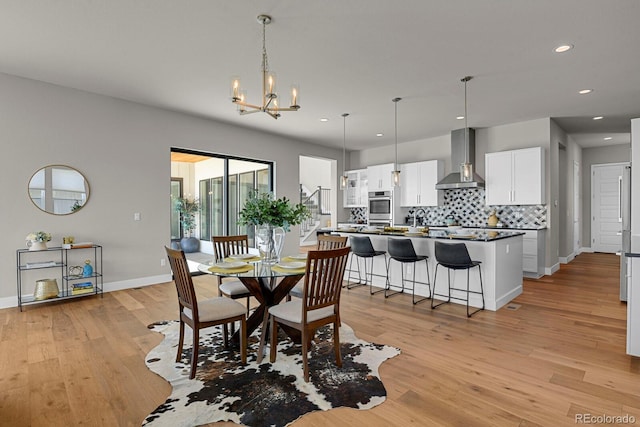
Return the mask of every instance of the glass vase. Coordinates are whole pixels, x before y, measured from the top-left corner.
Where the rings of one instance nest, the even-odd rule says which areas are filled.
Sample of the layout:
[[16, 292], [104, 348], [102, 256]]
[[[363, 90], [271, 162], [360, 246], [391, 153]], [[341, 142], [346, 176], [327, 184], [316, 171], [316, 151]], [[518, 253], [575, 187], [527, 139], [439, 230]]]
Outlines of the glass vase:
[[255, 238], [256, 242], [256, 246], [259, 251], [260, 257], [262, 262], [269, 265], [277, 263], [279, 261], [284, 242], [285, 232], [283, 228], [274, 226], [269, 224], [264, 224], [256, 227], [256, 234]]

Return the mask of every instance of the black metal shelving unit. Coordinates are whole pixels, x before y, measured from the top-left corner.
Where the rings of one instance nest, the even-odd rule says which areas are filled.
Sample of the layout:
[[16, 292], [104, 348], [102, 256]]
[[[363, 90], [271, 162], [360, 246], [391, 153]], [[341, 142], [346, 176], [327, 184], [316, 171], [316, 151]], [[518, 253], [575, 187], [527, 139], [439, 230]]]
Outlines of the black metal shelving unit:
[[[83, 247], [73, 248], [54, 247], [39, 251], [30, 251], [26, 249], [20, 249], [16, 251], [17, 290], [18, 306], [21, 312], [24, 306], [39, 304], [94, 295], [103, 295], [103, 258], [101, 245], [91, 245]], [[23, 275], [28, 271], [46, 270], [57, 269], [56, 279], [60, 279], [60, 291], [57, 297], [53, 298], [36, 300], [33, 295], [23, 295]], [[73, 263], [79, 263], [78, 259], [82, 260], [80, 265], [84, 264], [84, 260], [91, 259], [94, 274], [86, 277], [81, 274], [71, 274], [70, 269]], [[81, 281], [92, 282], [92, 291], [80, 294], [73, 294], [73, 284]], [[53, 259], [46, 260], [44, 254], [51, 254]], [[37, 259], [40, 261], [30, 261], [30, 259]]]

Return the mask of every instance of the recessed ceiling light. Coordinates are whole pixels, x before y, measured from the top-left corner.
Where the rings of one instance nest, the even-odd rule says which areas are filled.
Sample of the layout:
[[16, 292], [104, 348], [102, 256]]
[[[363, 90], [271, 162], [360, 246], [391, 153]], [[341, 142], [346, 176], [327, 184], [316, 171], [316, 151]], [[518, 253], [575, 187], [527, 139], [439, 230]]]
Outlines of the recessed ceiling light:
[[377, 132], [376, 137], [381, 137], [385, 134], [381, 133], [378, 133]]
[[459, 120], [463, 120], [464, 118], [464, 116], [457, 116], [456, 119]]
[[603, 116], [597, 116], [592, 118], [594, 119], [592, 120], [599, 120], [603, 119]]
[[579, 94], [588, 94], [593, 92], [593, 89], [584, 89], [579, 91]]
[[572, 49], [573, 47], [574, 46], [569, 44], [565, 44], [563, 45], [557, 46], [554, 50], [554, 52], [559, 53], [563, 53], [568, 51]]
[[607, 141], [612, 140], [612, 137], [605, 137], [604, 140]]
[[320, 118], [320, 122], [327, 122], [330, 120], [327, 118]]

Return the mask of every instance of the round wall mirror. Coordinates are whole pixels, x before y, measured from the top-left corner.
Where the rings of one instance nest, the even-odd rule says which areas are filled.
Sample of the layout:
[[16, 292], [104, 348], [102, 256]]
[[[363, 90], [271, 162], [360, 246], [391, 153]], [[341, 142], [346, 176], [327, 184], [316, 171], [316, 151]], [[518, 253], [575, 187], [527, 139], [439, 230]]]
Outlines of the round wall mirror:
[[51, 165], [42, 168], [34, 173], [29, 182], [28, 191], [31, 201], [40, 209], [50, 214], [63, 215], [74, 213], [81, 209], [87, 203], [89, 196], [89, 184], [85, 177], [78, 171], [72, 167], [61, 165]]

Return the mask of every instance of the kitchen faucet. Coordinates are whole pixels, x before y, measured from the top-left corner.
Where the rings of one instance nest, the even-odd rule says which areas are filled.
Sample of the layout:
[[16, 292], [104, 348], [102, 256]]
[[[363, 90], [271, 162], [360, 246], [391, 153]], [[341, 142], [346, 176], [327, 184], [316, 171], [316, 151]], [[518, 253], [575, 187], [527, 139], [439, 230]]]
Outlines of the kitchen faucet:
[[414, 211], [413, 226], [414, 227], [416, 227], [416, 224], [417, 216], [420, 211], [425, 215], [426, 215], [426, 211], [422, 208], [419, 208]]

